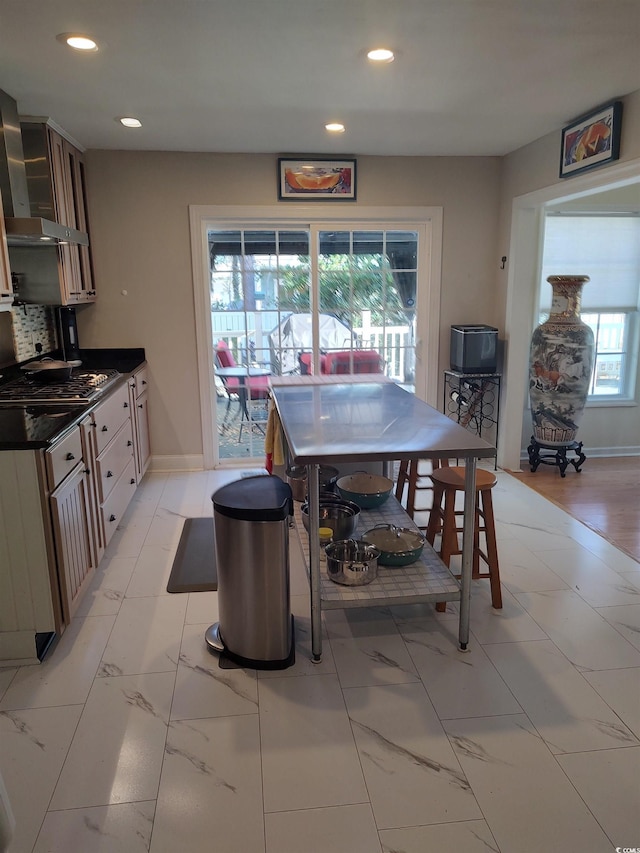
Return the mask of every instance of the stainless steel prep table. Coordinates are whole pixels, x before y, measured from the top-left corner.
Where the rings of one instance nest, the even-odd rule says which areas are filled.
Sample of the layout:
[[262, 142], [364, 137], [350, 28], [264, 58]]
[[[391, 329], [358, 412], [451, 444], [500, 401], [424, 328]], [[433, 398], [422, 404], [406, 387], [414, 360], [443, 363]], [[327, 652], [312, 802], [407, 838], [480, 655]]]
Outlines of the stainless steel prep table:
[[[496, 449], [399, 386], [378, 376], [342, 377], [342, 381], [318, 382], [318, 378], [299, 376], [280, 383], [275, 376], [272, 381], [273, 396], [293, 464], [307, 465], [309, 490], [309, 522], [311, 530], [318, 528], [318, 465], [377, 461], [388, 462], [405, 459], [456, 458], [465, 460], [464, 528], [460, 601], [459, 642], [462, 650], [468, 645], [475, 499], [475, 480], [476, 458], [493, 458]], [[319, 544], [316, 537], [310, 537], [310, 575], [312, 642], [312, 660], [321, 660], [321, 596]]]

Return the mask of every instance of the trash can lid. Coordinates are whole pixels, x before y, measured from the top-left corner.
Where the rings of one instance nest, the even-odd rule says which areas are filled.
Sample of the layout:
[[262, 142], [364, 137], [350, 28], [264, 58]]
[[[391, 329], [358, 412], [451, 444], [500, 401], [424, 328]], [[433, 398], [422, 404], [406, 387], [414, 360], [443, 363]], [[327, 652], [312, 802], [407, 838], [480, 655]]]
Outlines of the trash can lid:
[[292, 512], [292, 491], [289, 485], [276, 476], [259, 475], [238, 480], [219, 488], [212, 496], [214, 510], [228, 517], [252, 521], [278, 521], [287, 518]]

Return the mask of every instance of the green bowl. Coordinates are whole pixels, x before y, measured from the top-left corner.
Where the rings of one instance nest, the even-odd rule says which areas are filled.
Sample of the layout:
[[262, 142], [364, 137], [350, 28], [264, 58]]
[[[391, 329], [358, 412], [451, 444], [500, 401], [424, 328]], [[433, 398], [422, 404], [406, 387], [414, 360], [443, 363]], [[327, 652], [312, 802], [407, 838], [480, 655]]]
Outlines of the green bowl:
[[337, 479], [336, 487], [341, 496], [346, 499], [354, 502], [364, 509], [376, 508], [384, 504], [393, 490], [393, 481], [384, 476], [362, 472], [357, 472]]

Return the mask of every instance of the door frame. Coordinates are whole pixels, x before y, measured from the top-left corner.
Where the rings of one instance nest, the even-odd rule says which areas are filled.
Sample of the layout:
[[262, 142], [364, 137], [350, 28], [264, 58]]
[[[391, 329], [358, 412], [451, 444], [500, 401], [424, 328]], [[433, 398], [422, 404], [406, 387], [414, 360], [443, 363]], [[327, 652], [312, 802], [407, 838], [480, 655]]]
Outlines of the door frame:
[[[437, 407], [439, 335], [441, 290], [443, 207], [408, 207], [364, 206], [353, 204], [324, 203], [317, 205], [296, 205], [295, 214], [282, 206], [204, 205], [189, 205], [189, 212], [192, 264], [192, 275], [204, 468], [208, 470], [215, 468], [214, 439], [215, 410], [213, 348], [209, 279], [209, 264], [207, 230], [212, 224], [221, 229], [259, 227], [299, 228], [304, 225], [329, 222], [349, 228], [351, 223], [384, 223], [388, 228], [425, 226], [426, 239], [419, 243], [416, 332], [416, 375], [415, 382], [416, 394], [431, 405]], [[247, 460], [227, 460], [231, 463], [247, 465]]]
[[510, 260], [508, 277], [505, 328], [507, 348], [503, 385], [504, 390], [500, 414], [501, 424], [497, 460], [498, 466], [506, 470], [520, 471], [521, 459], [526, 459], [523, 429], [528, 393], [528, 364], [531, 335], [536, 323], [537, 310], [536, 303], [541, 257], [541, 226], [544, 209], [551, 204], [568, 201], [640, 181], [640, 158], [620, 164], [609, 166], [605, 170], [571, 178], [570, 184], [559, 183], [513, 198], [509, 252]]

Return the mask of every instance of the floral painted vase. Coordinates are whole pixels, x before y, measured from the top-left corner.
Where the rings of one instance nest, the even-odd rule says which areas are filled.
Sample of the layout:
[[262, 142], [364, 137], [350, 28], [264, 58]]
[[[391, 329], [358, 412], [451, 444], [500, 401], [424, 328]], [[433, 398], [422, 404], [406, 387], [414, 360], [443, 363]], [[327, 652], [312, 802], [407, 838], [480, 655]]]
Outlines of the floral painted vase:
[[591, 328], [579, 318], [583, 285], [590, 280], [588, 276], [550, 276], [547, 280], [553, 288], [552, 306], [549, 318], [535, 329], [531, 340], [529, 393], [535, 441], [546, 445], [563, 446], [571, 444], [575, 439], [588, 394], [594, 359], [594, 336]]

